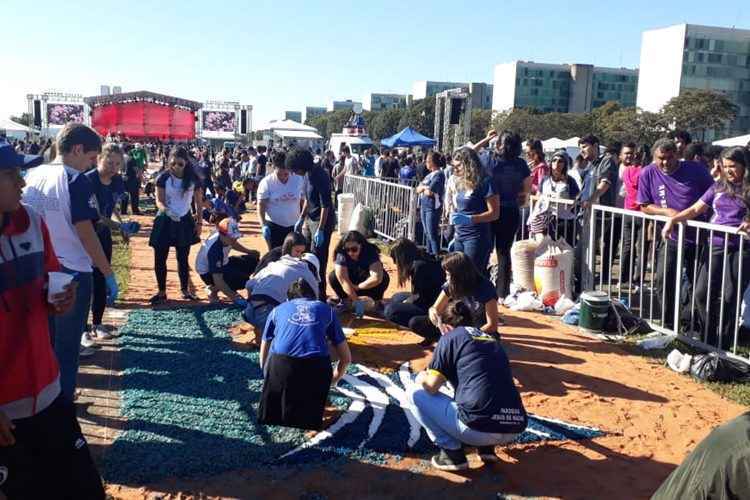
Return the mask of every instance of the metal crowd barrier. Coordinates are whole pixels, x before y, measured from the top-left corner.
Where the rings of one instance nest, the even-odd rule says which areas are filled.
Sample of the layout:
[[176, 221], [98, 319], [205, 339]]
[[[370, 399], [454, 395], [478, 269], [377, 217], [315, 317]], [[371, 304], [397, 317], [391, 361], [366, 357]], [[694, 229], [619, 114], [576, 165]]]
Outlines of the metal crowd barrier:
[[587, 239], [584, 284], [584, 290], [600, 290], [627, 304], [633, 313], [647, 321], [655, 330], [673, 335], [692, 345], [750, 362], [750, 337], [741, 339], [743, 299], [750, 276], [745, 259], [750, 258], [744, 236], [736, 228], [696, 221], [676, 225], [669, 242], [662, 237], [662, 230], [667, 218], [611, 207], [593, 205], [584, 231]]
[[414, 187], [377, 178], [346, 174], [344, 181], [343, 192], [354, 194], [355, 202], [372, 209], [375, 219], [375, 234], [387, 240], [393, 240], [403, 236], [416, 241], [416, 231], [419, 220], [417, 205], [417, 195]]

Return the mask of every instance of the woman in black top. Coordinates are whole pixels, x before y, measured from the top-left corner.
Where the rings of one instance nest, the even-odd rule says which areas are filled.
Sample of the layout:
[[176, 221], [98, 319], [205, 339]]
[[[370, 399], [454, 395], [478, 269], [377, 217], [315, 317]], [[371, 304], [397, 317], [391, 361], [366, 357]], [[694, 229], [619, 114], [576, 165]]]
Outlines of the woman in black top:
[[340, 240], [334, 251], [334, 259], [335, 267], [328, 277], [329, 283], [341, 301], [347, 306], [351, 307], [359, 317], [364, 313], [364, 303], [358, 297], [369, 297], [377, 301], [381, 301], [390, 281], [389, 275], [385, 271], [381, 262], [379, 249], [371, 243], [358, 231], [349, 231]]
[[445, 281], [445, 274], [438, 260], [421, 249], [413, 242], [405, 238], [399, 238], [390, 246], [390, 255], [397, 267], [399, 285], [404, 286], [407, 281], [411, 282], [411, 292], [399, 292], [394, 295], [385, 310], [385, 318], [399, 325], [411, 328], [410, 323], [413, 317], [427, 316], [429, 307], [435, 302]]

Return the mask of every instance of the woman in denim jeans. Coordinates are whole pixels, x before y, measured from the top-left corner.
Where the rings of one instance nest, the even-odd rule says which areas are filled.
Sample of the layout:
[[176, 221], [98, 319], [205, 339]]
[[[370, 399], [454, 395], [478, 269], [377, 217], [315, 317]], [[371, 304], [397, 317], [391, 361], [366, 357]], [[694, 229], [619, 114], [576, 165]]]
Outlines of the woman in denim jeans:
[[426, 168], [430, 172], [417, 187], [415, 191], [419, 194], [420, 214], [428, 253], [437, 256], [440, 249], [440, 242], [439, 223], [442, 211], [442, 202], [445, 190], [445, 176], [442, 170], [445, 165], [445, 160], [442, 154], [436, 151], [431, 151], [427, 154], [426, 163]]
[[451, 205], [454, 209], [449, 221], [455, 226], [455, 235], [448, 249], [465, 253], [472, 261], [482, 275], [487, 275], [487, 268], [491, 247], [491, 223], [499, 217], [500, 211], [499, 195], [495, 193], [491, 178], [485, 174], [477, 154], [473, 149], [465, 147], [458, 150], [453, 157], [453, 174], [449, 180], [450, 189], [445, 188], [452, 193]]

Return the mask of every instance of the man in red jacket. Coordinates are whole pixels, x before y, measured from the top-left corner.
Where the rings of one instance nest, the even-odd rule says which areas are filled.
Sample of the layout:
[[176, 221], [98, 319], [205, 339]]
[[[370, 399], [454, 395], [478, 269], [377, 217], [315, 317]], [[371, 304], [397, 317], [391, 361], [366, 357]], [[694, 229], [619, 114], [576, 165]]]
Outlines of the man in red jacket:
[[78, 423], [73, 403], [61, 396], [59, 367], [50, 342], [48, 315], [66, 313], [74, 305], [75, 285], [67, 285], [63, 292], [47, 298], [48, 273], [60, 270], [45, 223], [33, 209], [20, 202], [24, 183], [21, 170], [41, 164], [41, 157], [17, 154], [8, 143], [0, 142], [0, 318], [0, 454], [0, 498], [17, 499], [57, 498], [74, 499], [104, 499], [103, 486]]

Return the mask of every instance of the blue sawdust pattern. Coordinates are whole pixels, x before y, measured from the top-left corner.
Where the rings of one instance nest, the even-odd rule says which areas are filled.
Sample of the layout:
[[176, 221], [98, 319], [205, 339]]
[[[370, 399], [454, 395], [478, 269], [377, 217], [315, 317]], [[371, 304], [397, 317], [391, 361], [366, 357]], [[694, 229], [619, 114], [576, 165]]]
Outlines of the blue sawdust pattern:
[[[238, 308], [208, 307], [154, 311], [148, 309], [133, 311], [121, 330], [120, 351], [122, 371], [122, 414], [126, 420], [125, 428], [106, 453], [103, 473], [108, 481], [124, 484], [141, 484], [170, 476], [183, 477], [212, 475], [231, 470], [244, 468], [284, 466], [307, 466], [350, 459], [380, 464], [390, 457], [400, 458], [406, 452], [423, 453], [434, 449], [423, 431], [416, 445], [408, 450], [409, 425], [403, 410], [389, 394], [383, 422], [375, 435], [363, 445], [374, 413], [369, 403], [353, 422], [345, 426], [332, 437], [283, 459], [278, 458], [308, 440], [303, 431], [286, 427], [258, 425], [256, 416], [262, 385], [262, 375], [258, 361], [258, 352], [241, 350], [233, 346], [227, 329], [240, 318]], [[580, 428], [531, 418], [528, 425], [549, 438], [527, 431], [519, 438], [519, 442], [592, 438], [603, 434], [596, 429]], [[343, 410], [349, 407], [353, 400], [333, 391], [329, 399], [332, 405]], [[381, 388], [376, 380], [352, 367], [348, 372], [372, 386]], [[397, 374], [391, 374], [391, 380], [401, 387]], [[352, 392], [359, 392], [346, 382], [341, 384]]]

